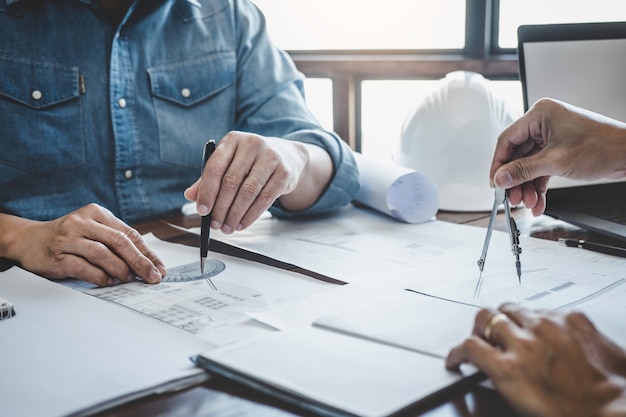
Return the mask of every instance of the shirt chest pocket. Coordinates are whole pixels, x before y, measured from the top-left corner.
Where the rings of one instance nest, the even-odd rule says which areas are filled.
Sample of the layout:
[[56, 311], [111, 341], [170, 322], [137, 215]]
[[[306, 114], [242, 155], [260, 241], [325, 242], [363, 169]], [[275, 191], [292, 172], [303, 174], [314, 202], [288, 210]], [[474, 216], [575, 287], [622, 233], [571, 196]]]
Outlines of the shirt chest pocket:
[[209, 138], [219, 139], [226, 133], [234, 128], [236, 96], [235, 79], [235, 53], [227, 51], [212, 54], [191, 60], [155, 67], [148, 69], [159, 134], [160, 157], [162, 161], [184, 167], [199, 168], [201, 163], [200, 158], [203, 143]]
[[85, 161], [85, 152], [82, 131], [81, 104], [79, 98], [79, 73], [78, 68], [5, 57], [0, 57], [0, 123], [2, 134], [0, 142], [0, 163], [18, 170], [41, 176], [47, 176], [83, 165]]

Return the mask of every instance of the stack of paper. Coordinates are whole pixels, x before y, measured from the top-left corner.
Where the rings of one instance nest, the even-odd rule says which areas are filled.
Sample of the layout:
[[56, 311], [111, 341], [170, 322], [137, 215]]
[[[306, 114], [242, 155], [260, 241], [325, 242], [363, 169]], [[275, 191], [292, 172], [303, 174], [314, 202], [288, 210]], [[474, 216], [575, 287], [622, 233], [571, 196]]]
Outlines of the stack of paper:
[[11, 299], [20, 310], [16, 317], [0, 322], [0, 332], [3, 348], [0, 363], [0, 416], [57, 416], [90, 414], [149, 394], [178, 389], [207, 380], [207, 375], [188, 360], [190, 356], [209, 348], [210, 344], [183, 331], [151, 318], [59, 285], [15, 267], [1, 274], [0, 293]]
[[[442, 360], [450, 348], [467, 336], [477, 307], [457, 304], [411, 292], [375, 286], [356, 286], [351, 284], [337, 291], [342, 297], [327, 293], [315, 296], [315, 306], [309, 302], [310, 308], [323, 316], [313, 323], [268, 336], [204, 352], [195, 359], [204, 368], [303, 408], [325, 415], [353, 415], [373, 417], [387, 416], [420, 403], [461, 384], [469, 384], [483, 377], [474, 368], [466, 368], [466, 375], [447, 371]], [[301, 309], [294, 303], [289, 310], [282, 309], [281, 314], [298, 315]], [[302, 312], [308, 317], [312, 312]]]

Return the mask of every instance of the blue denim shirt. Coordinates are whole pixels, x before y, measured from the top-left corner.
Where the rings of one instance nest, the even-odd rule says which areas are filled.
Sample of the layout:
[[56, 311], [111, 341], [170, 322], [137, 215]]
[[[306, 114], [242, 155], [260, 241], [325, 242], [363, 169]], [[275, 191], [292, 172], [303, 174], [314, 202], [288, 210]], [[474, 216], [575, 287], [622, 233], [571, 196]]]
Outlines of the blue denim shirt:
[[[232, 129], [300, 141], [323, 147], [332, 157], [336, 172], [328, 189], [312, 207], [298, 214], [311, 214], [335, 209], [351, 201], [358, 189], [358, 173], [351, 151], [336, 135], [323, 130], [304, 106], [302, 77], [286, 54], [271, 45], [261, 13], [247, 0], [137, 0], [119, 24], [108, 19], [96, 0], [27, 1], [0, 0], [0, 211], [32, 219], [53, 219], [92, 202], [105, 206], [126, 222], [137, 223], [177, 213], [185, 202], [182, 191], [199, 177], [203, 144], [209, 137], [218, 140]], [[291, 215], [276, 202], [270, 211], [279, 215]]]

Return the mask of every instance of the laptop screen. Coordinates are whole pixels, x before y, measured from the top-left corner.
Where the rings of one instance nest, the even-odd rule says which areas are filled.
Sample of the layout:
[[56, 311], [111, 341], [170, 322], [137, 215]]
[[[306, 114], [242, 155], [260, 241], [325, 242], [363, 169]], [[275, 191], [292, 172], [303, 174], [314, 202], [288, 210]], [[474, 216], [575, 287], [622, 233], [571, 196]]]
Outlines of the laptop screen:
[[[523, 25], [518, 28], [518, 47], [520, 78], [522, 85], [525, 111], [539, 98], [550, 97], [626, 122], [626, 22], [608, 22], [602, 23], [540, 25]], [[550, 188], [588, 184], [591, 182], [571, 181], [553, 177], [550, 182]], [[613, 182], [610, 180], [600, 180], [592, 183]]]

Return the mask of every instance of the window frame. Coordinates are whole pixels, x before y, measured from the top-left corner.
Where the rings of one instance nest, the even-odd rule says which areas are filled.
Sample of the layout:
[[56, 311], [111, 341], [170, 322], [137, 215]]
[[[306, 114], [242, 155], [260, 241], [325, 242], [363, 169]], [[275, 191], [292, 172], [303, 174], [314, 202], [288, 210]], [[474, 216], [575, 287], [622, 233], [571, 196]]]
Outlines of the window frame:
[[361, 151], [361, 97], [361, 82], [365, 80], [428, 79], [436, 80], [453, 71], [461, 70], [478, 72], [490, 79], [499, 80], [519, 80], [517, 54], [515, 49], [498, 48], [499, 0], [466, 0], [466, 13], [465, 46], [461, 49], [422, 50], [312, 51], [287, 50], [299, 70], [308, 77], [319, 78], [331, 78], [333, 87], [333, 129], [356, 151]]

